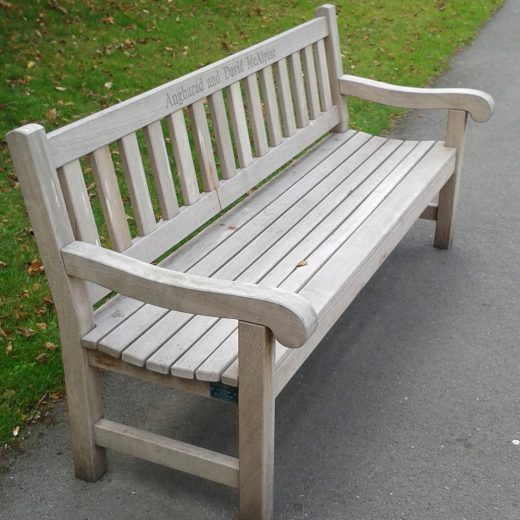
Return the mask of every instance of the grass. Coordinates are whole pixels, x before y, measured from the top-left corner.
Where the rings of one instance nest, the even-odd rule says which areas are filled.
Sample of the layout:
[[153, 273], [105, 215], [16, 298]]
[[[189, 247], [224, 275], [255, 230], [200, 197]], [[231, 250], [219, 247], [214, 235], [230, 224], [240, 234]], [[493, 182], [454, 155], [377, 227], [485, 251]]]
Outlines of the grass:
[[[64, 391], [57, 322], [52, 301], [4, 139], [6, 132], [26, 122], [39, 122], [50, 130], [149, 89], [311, 18], [317, 2], [280, 0], [276, 2], [255, 1], [119, 0], [32, 0], [1, 0], [0, 5], [0, 65], [2, 72], [0, 90], [0, 446], [15, 439], [14, 435], [36, 415], [39, 405], [59, 397]], [[473, 37], [483, 22], [502, 4], [502, 0], [379, 0], [352, 2], [337, 0], [345, 72], [408, 85], [426, 85], [446, 68], [450, 55]], [[351, 125], [375, 134], [387, 129], [401, 112], [384, 106], [370, 105], [352, 100], [350, 104]]]

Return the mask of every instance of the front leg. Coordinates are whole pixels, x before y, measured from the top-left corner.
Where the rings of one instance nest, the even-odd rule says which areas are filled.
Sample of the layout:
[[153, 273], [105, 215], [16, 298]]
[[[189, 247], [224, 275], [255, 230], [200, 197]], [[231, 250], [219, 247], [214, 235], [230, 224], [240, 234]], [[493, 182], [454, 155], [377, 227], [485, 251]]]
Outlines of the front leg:
[[272, 519], [274, 464], [274, 425], [275, 409], [274, 376], [275, 345], [272, 332], [266, 327], [239, 321], [239, 499], [241, 520], [268, 520]]

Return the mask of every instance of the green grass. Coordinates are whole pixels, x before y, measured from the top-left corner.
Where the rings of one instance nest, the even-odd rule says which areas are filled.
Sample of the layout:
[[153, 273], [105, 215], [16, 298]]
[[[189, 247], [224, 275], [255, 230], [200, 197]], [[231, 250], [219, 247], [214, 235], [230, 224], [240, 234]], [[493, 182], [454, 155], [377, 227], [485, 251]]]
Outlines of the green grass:
[[[0, 65], [1, 69], [0, 98], [0, 322], [0, 444], [14, 440], [13, 430], [32, 418], [38, 405], [59, 396], [63, 386], [57, 323], [45, 276], [32, 261], [39, 258], [4, 139], [6, 132], [26, 122], [39, 122], [50, 130], [149, 89], [311, 18], [317, 3], [309, 1], [241, 1], [131, 0], [83, 0], [12, 0], [0, 3]], [[503, 0], [377, 0], [365, 2], [337, 1], [344, 68], [349, 73], [407, 85], [425, 85], [446, 68], [450, 56], [472, 36]], [[375, 133], [388, 129], [400, 111], [382, 106], [370, 105], [352, 100], [350, 104], [351, 122], [354, 127]]]

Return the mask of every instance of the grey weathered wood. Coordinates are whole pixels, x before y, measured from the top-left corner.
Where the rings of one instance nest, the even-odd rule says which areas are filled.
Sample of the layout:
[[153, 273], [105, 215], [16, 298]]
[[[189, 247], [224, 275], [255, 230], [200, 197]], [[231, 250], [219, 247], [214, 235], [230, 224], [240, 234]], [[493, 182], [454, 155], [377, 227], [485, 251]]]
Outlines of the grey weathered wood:
[[167, 120], [171, 136], [176, 166], [185, 205], [192, 205], [199, 199], [200, 195], [194, 164], [183, 112], [184, 111], [180, 110], [170, 115]]
[[117, 251], [124, 251], [132, 244], [132, 240], [128, 226], [126, 213], [123, 204], [122, 199], [113, 164], [109, 146], [106, 145], [89, 155], [90, 162], [95, 180], [98, 194], [112, 246]]
[[319, 89], [320, 102], [322, 111], [328, 111], [332, 105], [330, 80], [329, 78], [327, 60], [325, 46], [323, 40], [319, 40], [315, 45], [315, 61], [317, 69], [317, 78]]
[[268, 66], [259, 72], [266, 119], [270, 145], [274, 147], [280, 144], [283, 139], [278, 105], [274, 81], [272, 66]]
[[200, 167], [204, 191], [209, 192], [215, 190], [218, 184], [216, 165], [211, 141], [206, 114], [205, 107], [203, 100], [199, 100], [188, 107], [193, 127], [193, 134], [196, 146], [197, 155]]
[[207, 382], [173, 377], [131, 365], [121, 360], [108, 355], [96, 350], [88, 350], [88, 363], [93, 367], [107, 371], [111, 371], [122, 375], [129, 376], [176, 390], [183, 391], [210, 398], [210, 387]]
[[118, 145], [122, 164], [128, 190], [130, 197], [138, 232], [142, 236], [146, 235], [155, 229], [156, 223], [143, 165], [136, 134], [132, 133], [122, 138], [118, 141]]
[[208, 103], [210, 108], [219, 158], [223, 178], [228, 179], [234, 176], [236, 172], [236, 166], [228, 123], [224, 99], [222, 91], [217, 91], [208, 98]]
[[272, 519], [274, 464], [274, 427], [275, 405], [274, 382], [274, 340], [270, 330], [254, 324], [239, 322], [239, 365], [240, 379], [249, 382], [239, 388], [239, 486], [240, 518], [252, 520], [267, 520]]
[[165, 437], [105, 419], [100, 419], [94, 423], [95, 440], [97, 445], [108, 448], [152, 462], [233, 487], [238, 487], [238, 462], [236, 458]]
[[58, 169], [58, 174], [67, 208], [76, 239], [95, 244], [100, 246], [100, 240], [82, 171], [80, 163], [76, 160]]
[[294, 104], [296, 121], [296, 126], [302, 128], [308, 125], [309, 121], [309, 116], [304, 84], [303, 74], [302, 70], [300, 52], [298, 51], [289, 56], [288, 61], [290, 73], [290, 80], [292, 96]]
[[320, 103], [318, 89], [317, 79], [312, 46], [308, 46], [302, 51], [304, 79], [310, 118], [312, 120], [317, 118], [320, 112]]
[[340, 121], [334, 130], [338, 132], [344, 132], [348, 127], [348, 116], [346, 102], [340, 91], [338, 80], [343, 74], [343, 70], [341, 56], [341, 49], [339, 39], [335, 7], [332, 5], [324, 5], [316, 8], [316, 16], [321, 17], [326, 20], [328, 36], [324, 40], [326, 54], [332, 101], [338, 108], [339, 112]]
[[467, 120], [467, 112], [459, 110], [449, 110], [445, 141], [445, 146], [457, 149], [457, 159], [453, 174], [442, 188], [439, 193], [434, 241], [434, 246], [438, 248], [447, 249], [451, 246], [453, 231], [453, 222], [457, 200], [464, 151], [465, 131]]
[[341, 91], [345, 95], [349, 95], [379, 103], [406, 108], [423, 109], [454, 109], [468, 112], [476, 122], [486, 122], [494, 112], [494, 100], [486, 93], [478, 90], [458, 88], [418, 88], [393, 85], [365, 78], [348, 75], [343, 75], [339, 80]]
[[267, 136], [262, 111], [262, 107], [256, 74], [252, 74], [244, 79], [244, 86], [246, 94], [247, 107], [253, 138], [255, 153], [256, 157], [264, 155], [268, 150]]
[[279, 98], [282, 117], [283, 132], [286, 137], [290, 137], [296, 133], [296, 124], [293, 101], [292, 100], [290, 83], [287, 65], [287, 61], [284, 59], [280, 59], [275, 65], [276, 82]]
[[423, 211], [420, 216], [421, 219], [432, 220], [437, 220], [437, 216], [438, 208], [437, 204], [429, 204]]
[[7, 134], [7, 140], [25, 200], [36, 238], [46, 270], [46, 275], [52, 289], [60, 326], [60, 338], [67, 393], [70, 438], [76, 477], [94, 481], [101, 477], [106, 470], [105, 450], [95, 445], [93, 423], [102, 416], [101, 391], [98, 371], [89, 366], [86, 351], [80, 347], [79, 338], [92, 327], [92, 308], [84, 285], [80, 280], [67, 276], [60, 252], [61, 248], [75, 239], [65, 208], [65, 204], [53, 164], [44, 130], [40, 125], [30, 124]]
[[179, 213], [179, 208], [174, 185], [162, 128], [160, 121], [155, 121], [144, 128], [144, 134], [152, 170], [156, 186], [162, 217], [167, 220], [172, 218]]
[[251, 145], [249, 137], [246, 118], [241, 90], [239, 81], [229, 86], [227, 90], [230, 115], [233, 131], [234, 140], [237, 152], [239, 164], [241, 168], [246, 168], [253, 160]]

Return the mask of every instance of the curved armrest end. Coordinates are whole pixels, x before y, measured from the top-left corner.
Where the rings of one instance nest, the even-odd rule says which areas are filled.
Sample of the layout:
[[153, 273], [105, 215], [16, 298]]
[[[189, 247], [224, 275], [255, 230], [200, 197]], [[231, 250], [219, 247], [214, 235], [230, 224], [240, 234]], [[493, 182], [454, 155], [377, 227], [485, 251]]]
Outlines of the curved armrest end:
[[340, 90], [343, 95], [349, 95], [387, 105], [413, 109], [451, 109], [467, 111], [475, 122], [485, 122], [490, 118], [494, 111], [495, 104], [493, 98], [485, 92], [473, 89], [457, 88], [422, 88], [399, 86], [351, 75], [344, 75], [339, 78]]
[[256, 284], [210, 278], [178, 272], [150, 264], [92, 244], [76, 241], [63, 248], [62, 255], [68, 275], [92, 282], [132, 298], [161, 307], [187, 313], [234, 319], [266, 326], [272, 330], [276, 339], [286, 347], [293, 348], [302, 346], [317, 328], [317, 315], [311, 304], [301, 296], [282, 289], [261, 286]]

